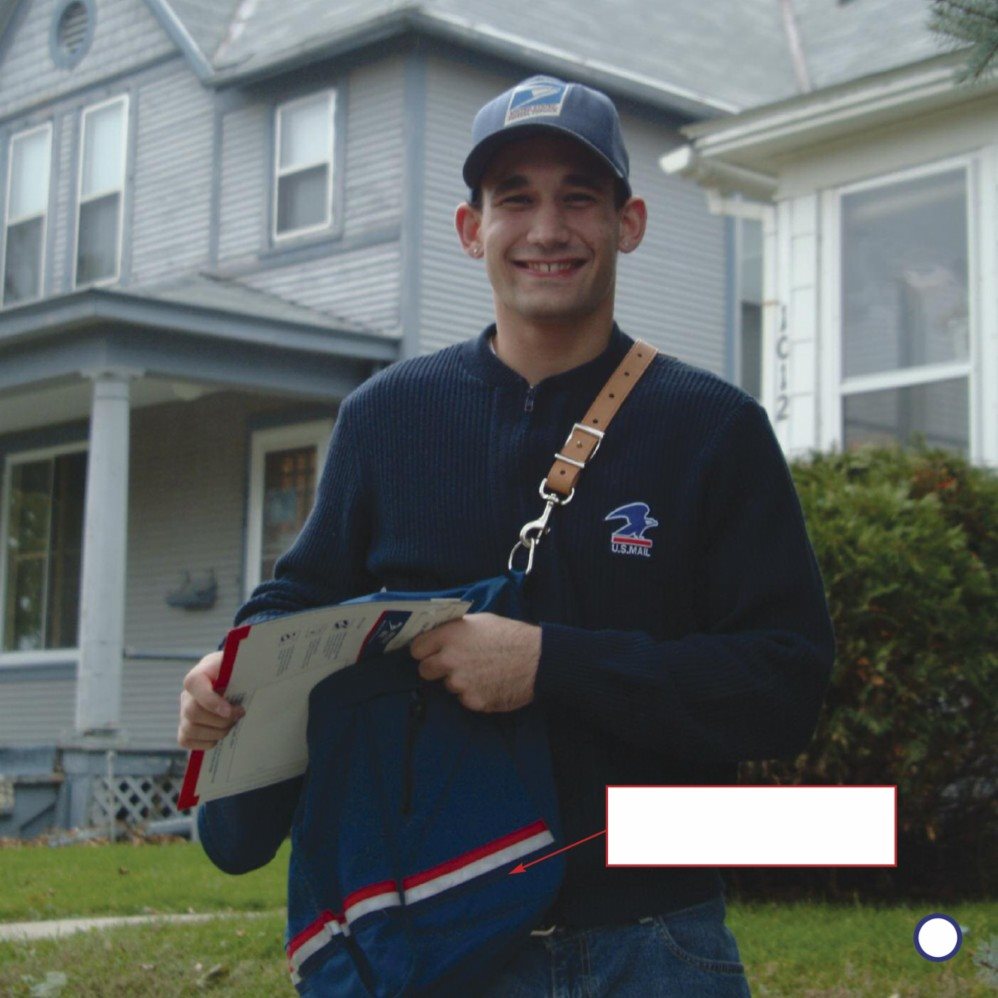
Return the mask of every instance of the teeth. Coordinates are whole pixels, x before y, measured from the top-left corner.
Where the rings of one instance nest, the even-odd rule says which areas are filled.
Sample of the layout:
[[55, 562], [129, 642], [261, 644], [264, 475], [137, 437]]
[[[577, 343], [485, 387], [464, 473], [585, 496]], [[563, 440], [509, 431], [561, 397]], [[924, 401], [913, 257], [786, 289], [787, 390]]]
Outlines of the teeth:
[[564, 272], [572, 269], [573, 264], [569, 262], [544, 263], [540, 262], [528, 262], [529, 269], [543, 273], [551, 273]]

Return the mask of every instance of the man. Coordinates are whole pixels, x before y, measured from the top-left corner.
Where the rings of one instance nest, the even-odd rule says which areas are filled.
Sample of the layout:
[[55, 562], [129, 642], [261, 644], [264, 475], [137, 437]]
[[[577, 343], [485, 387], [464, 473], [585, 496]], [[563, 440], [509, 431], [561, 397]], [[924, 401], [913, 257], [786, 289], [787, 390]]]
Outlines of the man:
[[[658, 357], [622, 407], [570, 504], [556, 510], [525, 590], [534, 624], [478, 613], [427, 632], [410, 647], [423, 678], [440, 681], [471, 711], [510, 711], [536, 700], [548, 727], [566, 843], [604, 828], [606, 784], [732, 784], [738, 760], [796, 753], [810, 737], [834, 653], [821, 582], [784, 460], [762, 409], [739, 389], [670, 358]], [[357, 390], [342, 406], [314, 509], [298, 540], [237, 616], [237, 622], [337, 601], [377, 589], [433, 589], [465, 583], [500, 571], [522, 524], [540, 512], [537, 488], [573, 423], [579, 420], [633, 342], [613, 323], [617, 253], [636, 250], [646, 230], [646, 204], [632, 193], [616, 109], [605, 95], [576, 83], [534, 76], [480, 110], [463, 176], [472, 193], [455, 215], [463, 251], [483, 260], [493, 291], [496, 321], [475, 340], [389, 368]], [[492, 995], [742, 995], [748, 993], [734, 941], [724, 925], [721, 882], [716, 871], [700, 869], [607, 869], [599, 840], [570, 851], [565, 882], [555, 908], [488, 992]], [[239, 715], [209, 688], [220, 656], [207, 656], [185, 679], [179, 740], [187, 748], [210, 748]], [[286, 831], [292, 797], [268, 830], [272, 849]]]

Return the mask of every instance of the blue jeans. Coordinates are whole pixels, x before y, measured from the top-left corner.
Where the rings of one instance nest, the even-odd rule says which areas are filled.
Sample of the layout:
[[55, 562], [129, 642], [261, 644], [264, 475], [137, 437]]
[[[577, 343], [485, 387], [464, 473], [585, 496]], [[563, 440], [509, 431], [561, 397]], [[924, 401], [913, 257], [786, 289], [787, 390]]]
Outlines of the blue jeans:
[[549, 936], [532, 936], [523, 948], [479, 998], [693, 998], [744, 998], [750, 994], [734, 937], [724, 924], [725, 905], [720, 898], [668, 914], [644, 919], [636, 923], [587, 929], [556, 929]]

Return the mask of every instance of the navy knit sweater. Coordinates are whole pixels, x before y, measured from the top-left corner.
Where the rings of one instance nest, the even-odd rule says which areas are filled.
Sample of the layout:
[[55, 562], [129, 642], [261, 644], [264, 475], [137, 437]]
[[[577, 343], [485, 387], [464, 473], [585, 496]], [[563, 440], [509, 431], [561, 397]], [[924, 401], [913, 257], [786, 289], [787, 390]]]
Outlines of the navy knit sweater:
[[[566, 843], [604, 829], [606, 784], [734, 783], [738, 760], [796, 754], [811, 735], [833, 659], [833, 638], [818, 570], [785, 462], [763, 410], [747, 395], [711, 374], [659, 356], [622, 407], [568, 505], [555, 511], [525, 589], [531, 615], [543, 628], [536, 694], [548, 724]], [[379, 589], [437, 589], [501, 573], [522, 524], [543, 509], [537, 488], [575, 420], [579, 420], [633, 341], [616, 327], [603, 355], [532, 387], [491, 353], [488, 328], [478, 339], [393, 366], [362, 385], [341, 407], [312, 513], [296, 542], [236, 616], [239, 623], [337, 601]], [[686, 907], [720, 892], [717, 871], [698, 869], [606, 869], [602, 839], [569, 852], [566, 883], [551, 919], [575, 926], [612, 923]], [[613, 545], [625, 522], [608, 515], [634, 502], [648, 504], [646, 545]], [[290, 809], [270, 809], [275, 832], [290, 826]]]

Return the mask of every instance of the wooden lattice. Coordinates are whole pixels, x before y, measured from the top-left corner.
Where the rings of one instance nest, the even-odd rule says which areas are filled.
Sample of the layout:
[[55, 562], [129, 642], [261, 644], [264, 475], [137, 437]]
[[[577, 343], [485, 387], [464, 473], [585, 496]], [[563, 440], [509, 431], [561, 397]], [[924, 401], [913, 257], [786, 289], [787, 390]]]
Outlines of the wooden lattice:
[[105, 777], [95, 777], [88, 821], [91, 826], [103, 826], [112, 821], [132, 825], [145, 823], [178, 816], [177, 800], [182, 780], [169, 776], [127, 776], [121, 775], [109, 780]]

